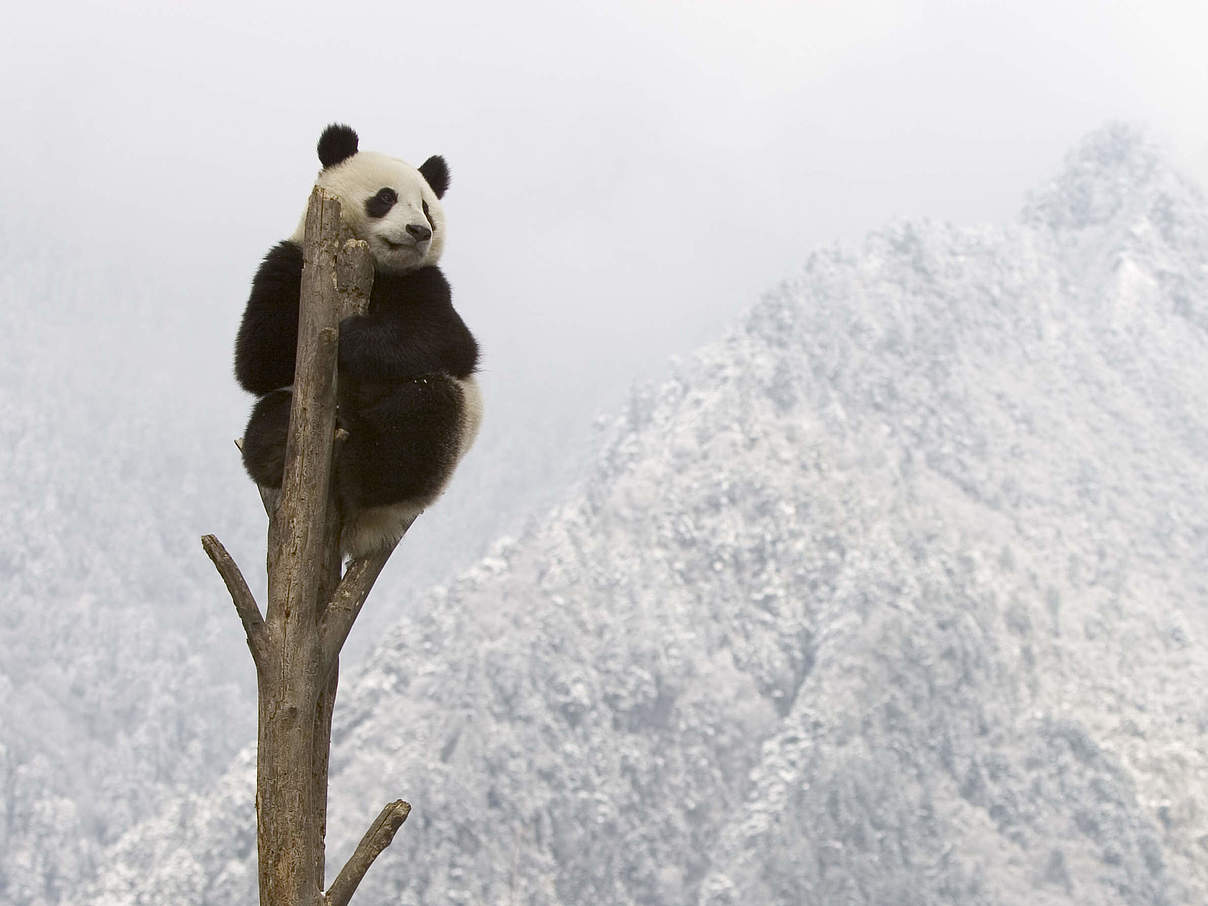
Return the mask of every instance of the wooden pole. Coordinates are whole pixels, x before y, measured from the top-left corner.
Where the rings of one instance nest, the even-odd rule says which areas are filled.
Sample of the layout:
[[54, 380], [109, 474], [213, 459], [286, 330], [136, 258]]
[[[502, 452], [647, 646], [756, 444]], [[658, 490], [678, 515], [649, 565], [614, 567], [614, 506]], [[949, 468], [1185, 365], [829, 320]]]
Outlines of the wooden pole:
[[214, 536], [204, 536], [203, 545], [226, 584], [246, 633], [257, 671], [259, 707], [256, 805], [261, 906], [345, 906], [376, 856], [389, 844], [411, 807], [400, 800], [386, 806], [328, 892], [324, 892], [325, 841], [331, 724], [338, 681], [338, 655], [357, 615], [392, 550], [353, 561], [342, 578], [339, 545], [341, 518], [332, 490], [332, 478], [341, 438], [336, 426], [338, 326], [343, 317], [365, 310], [372, 285], [373, 263], [366, 243], [354, 240], [341, 220], [339, 199], [317, 187], [312, 193], [306, 219], [296, 369], [283, 486], [274, 509], [271, 496], [261, 495], [270, 514], [268, 553], [268, 606], [263, 618], [237, 566]]

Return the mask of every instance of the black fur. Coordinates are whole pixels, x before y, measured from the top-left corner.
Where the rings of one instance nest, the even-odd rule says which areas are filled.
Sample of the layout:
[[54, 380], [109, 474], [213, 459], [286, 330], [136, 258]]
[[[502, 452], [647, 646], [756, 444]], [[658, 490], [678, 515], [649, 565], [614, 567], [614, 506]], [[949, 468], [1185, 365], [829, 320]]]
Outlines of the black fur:
[[265, 395], [258, 400], [254, 407], [243, 437], [242, 452], [245, 467], [255, 482], [268, 487], [280, 487], [283, 480], [284, 456], [284, 439], [288, 430], [292, 400], [292, 393], [287, 389], [279, 389]]
[[438, 154], [430, 157], [418, 168], [438, 199], [443, 198], [450, 184], [450, 174], [448, 166], [443, 157]]
[[331, 124], [325, 129], [320, 138], [317, 147], [318, 156], [324, 169], [338, 164], [357, 153], [359, 141], [357, 134], [351, 127], [341, 124]]
[[446, 477], [457, 464], [461, 426], [462, 389], [446, 374], [437, 372], [416, 379], [382, 382], [357, 382], [350, 389], [341, 384], [341, 424], [350, 434], [341, 452], [336, 487], [345, 510], [410, 500], [429, 500], [440, 491]]
[[450, 286], [438, 266], [428, 266], [414, 271], [399, 273], [377, 272], [367, 313], [345, 319], [340, 326], [339, 356], [341, 380], [346, 376], [362, 381], [404, 380], [436, 372], [444, 372], [458, 378], [470, 377], [477, 365], [477, 344], [452, 305]]
[[251, 293], [236, 340], [235, 369], [237, 380], [245, 390], [260, 395], [293, 383], [297, 340], [297, 325], [303, 256], [301, 246], [284, 240], [268, 252], [254, 278]]
[[380, 218], [385, 216], [397, 202], [398, 198], [397, 193], [389, 187], [383, 187], [373, 196], [365, 201], [364, 208], [367, 216], [371, 218]]
[[[431, 266], [400, 274], [377, 272], [366, 314], [345, 319], [340, 326], [339, 367], [339, 421], [350, 432], [340, 456], [337, 484], [343, 506], [379, 506], [433, 495], [456, 463], [460, 443], [462, 392], [454, 379], [470, 377], [477, 367], [478, 344], [452, 306], [450, 286], [438, 267]], [[291, 392], [280, 389], [293, 383], [302, 256], [300, 246], [287, 240], [270, 251], [257, 274], [236, 344], [236, 373], [242, 387], [263, 396], [255, 405], [244, 436], [244, 464], [254, 481], [269, 487], [280, 487]]]

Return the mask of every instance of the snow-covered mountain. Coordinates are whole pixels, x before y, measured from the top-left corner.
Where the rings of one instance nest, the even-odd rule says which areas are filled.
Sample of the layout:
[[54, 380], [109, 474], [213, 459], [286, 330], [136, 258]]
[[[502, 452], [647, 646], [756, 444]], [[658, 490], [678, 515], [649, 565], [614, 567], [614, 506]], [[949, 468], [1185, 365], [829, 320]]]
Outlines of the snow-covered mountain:
[[[455, 583], [435, 590], [383, 640], [337, 703], [329, 852], [337, 867], [382, 803], [401, 794], [415, 810], [357, 895], [365, 903], [698, 906], [830, 904], [1202, 904], [1208, 895], [1208, 578], [1208, 201], [1133, 130], [1114, 126], [1088, 137], [1012, 226], [969, 229], [931, 223], [900, 223], [869, 236], [862, 248], [815, 252], [798, 277], [767, 296], [732, 334], [680, 364], [661, 386], [635, 391], [582, 494], [506, 541]], [[245, 752], [213, 790], [183, 798], [131, 831], [101, 859], [102, 877], [86, 895], [64, 903], [225, 906], [254, 900], [253, 758]]]
[[[203, 532], [217, 532], [243, 565], [254, 588], [263, 586], [264, 515], [232, 443], [251, 403], [231, 375], [231, 344], [255, 258], [212, 265], [194, 281], [181, 281], [177, 262], [148, 261], [134, 232], [127, 257], [39, 242], [11, 210], [0, 221], [0, 333], [7, 341], [0, 365], [0, 457], [5, 506], [0, 511], [0, 791], [0, 905], [33, 906], [80, 903], [79, 891], [95, 874], [99, 850], [185, 789], [208, 788], [255, 733], [254, 676], [233, 610], [198, 541]], [[352, 634], [348, 663], [363, 655], [378, 628], [388, 625], [412, 602], [411, 588], [445, 579], [475, 560], [504, 526], [566, 481], [571, 468], [542, 469], [539, 459], [496, 430], [492, 415], [450, 494], [416, 532], [416, 544], [400, 551], [379, 583], [379, 605]], [[485, 462], [504, 466], [510, 481], [485, 488]], [[491, 402], [496, 378], [486, 373], [482, 383]]]
[[[197, 519], [213, 518], [227, 500], [212, 494], [215, 469], [205, 470], [214, 446], [228, 459], [229, 442], [206, 444], [216, 425], [213, 385], [180, 377], [205, 373], [194, 346], [181, 340], [178, 309], [164, 305], [161, 287], [129, 272], [130, 262], [103, 263], [63, 250], [39, 249], [25, 238], [0, 232], [0, 330], [9, 342], [0, 365], [0, 437], [5, 505], [0, 512], [0, 572], [4, 588], [0, 634], [0, 781], [5, 809], [0, 810], [0, 902], [23, 906], [73, 902], [83, 881], [93, 875], [97, 848], [155, 809], [177, 782], [216, 777], [215, 756], [229, 761], [255, 724], [239, 707], [245, 697], [204, 665], [216, 649], [217, 610], [203, 584], [211, 580], [196, 554]], [[164, 438], [170, 424], [181, 434]]]

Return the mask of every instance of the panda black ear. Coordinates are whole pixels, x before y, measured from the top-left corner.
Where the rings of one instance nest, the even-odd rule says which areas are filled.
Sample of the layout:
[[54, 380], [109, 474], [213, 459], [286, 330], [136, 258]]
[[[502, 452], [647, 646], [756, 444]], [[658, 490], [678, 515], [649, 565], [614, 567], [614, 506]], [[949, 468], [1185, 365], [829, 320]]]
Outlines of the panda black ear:
[[448, 166], [443, 157], [439, 155], [434, 155], [427, 159], [418, 169], [430, 186], [438, 199], [443, 197], [450, 183], [450, 175]]
[[351, 127], [341, 124], [331, 124], [325, 129], [320, 138], [317, 147], [319, 159], [325, 169], [340, 163], [358, 152], [358, 137], [356, 133]]

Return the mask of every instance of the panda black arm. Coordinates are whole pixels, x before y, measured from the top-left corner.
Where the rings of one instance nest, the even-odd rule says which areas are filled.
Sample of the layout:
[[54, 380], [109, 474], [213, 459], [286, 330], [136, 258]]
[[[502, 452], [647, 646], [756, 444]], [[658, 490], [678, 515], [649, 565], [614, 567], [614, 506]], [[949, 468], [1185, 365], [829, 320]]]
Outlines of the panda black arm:
[[426, 312], [423, 318], [405, 320], [367, 315], [354, 316], [344, 320], [340, 327], [339, 365], [341, 372], [355, 378], [370, 380], [404, 379], [435, 372], [444, 372], [459, 378], [468, 377], [476, 370], [478, 352], [476, 341], [454, 310], [450, 306], [445, 312]]
[[254, 277], [252, 289], [237, 337], [235, 349], [235, 372], [240, 385], [252, 393], [263, 394], [277, 388], [292, 384], [294, 377], [297, 336], [298, 312], [303, 257], [300, 245], [284, 240], [268, 252]]
[[369, 314], [347, 318], [340, 324], [340, 371], [353, 377], [371, 380], [403, 379], [440, 371], [460, 378], [469, 376], [477, 368], [477, 343], [452, 305], [450, 288], [439, 268], [432, 266], [401, 275], [379, 273], [374, 285]]

